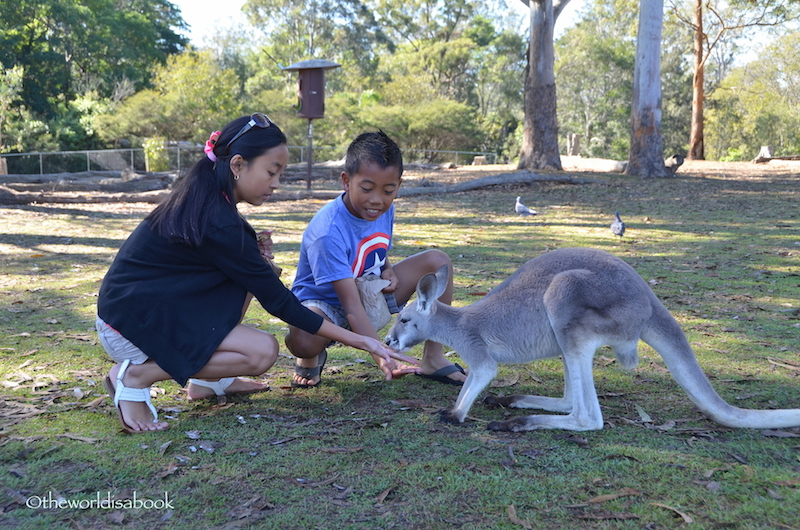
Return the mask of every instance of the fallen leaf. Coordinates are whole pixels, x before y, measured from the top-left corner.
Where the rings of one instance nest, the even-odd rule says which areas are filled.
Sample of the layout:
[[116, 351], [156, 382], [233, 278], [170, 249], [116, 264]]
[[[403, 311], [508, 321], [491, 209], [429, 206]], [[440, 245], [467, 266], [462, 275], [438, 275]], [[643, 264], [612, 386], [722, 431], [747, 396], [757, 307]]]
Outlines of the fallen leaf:
[[687, 514], [667, 505], [660, 503], [649, 503], [655, 506], [664, 508], [672, 511], [682, 518], [685, 523], [689, 524], [693, 523], [693, 518]]
[[494, 380], [490, 383], [490, 387], [495, 388], [512, 386], [518, 383], [520, 377], [518, 372], [507, 377], [499, 379]]
[[634, 489], [630, 488], [624, 488], [616, 493], [603, 495], [595, 497], [587, 501], [588, 503], [595, 504], [617, 499], [629, 496], [635, 496], [642, 495], [642, 493]]
[[168, 448], [172, 443], [172, 441], [168, 441], [166, 442], [160, 446], [159, 453], [159, 454], [163, 456]]
[[423, 408], [431, 406], [426, 402], [422, 400], [407, 399], [405, 400], [392, 400], [391, 403], [405, 408]]
[[530, 530], [532, 528], [531, 524], [527, 521], [520, 519], [517, 515], [516, 510], [513, 504], [507, 507], [507, 512], [511, 523], [522, 526], [522, 527]]
[[87, 404], [83, 405], [83, 407], [89, 409], [93, 409], [97, 407], [107, 399], [107, 397], [106, 396], [102, 396], [93, 400]]
[[776, 500], [785, 500], [785, 498], [773, 490], [768, 488], [767, 492], [768, 496]]
[[621, 512], [597, 512], [599, 513], [580, 515], [578, 517], [579, 519], [596, 520], [608, 520], [612, 519], [619, 520], [638, 519], [640, 517], [636, 514]]
[[191, 431], [185, 431], [186, 436], [191, 439], [194, 440], [200, 439], [201, 435], [199, 431], [195, 430]]
[[787, 431], [775, 430], [771, 430], [762, 430], [761, 432], [762, 436], [768, 437], [789, 438], [799, 438], [800, 434], [795, 433]]
[[55, 436], [58, 438], [65, 438], [84, 442], [89, 443], [97, 443], [99, 440], [95, 438], [82, 437], [80, 436], [69, 434], [60, 434]]
[[331, 484], [335, 481], [339, 474], [337, 474], [330, 478], [320, 481], [312, 481], [307, 479], [299, 478], [294, 478], [293, 481], [296, 484], [305, 487], [313, 488], [326, 486]]
[[776, 481], [772, 483], [778, 486], [790, 486], [788, 487], [800, 486], [800, 478], [796, 479], [792, 479], [783, 481]]
[[637, 404], [635, 407], [639, 415], [642, 422], [647, 423], [652, 423], [652, 419], [650, 415], [646, 413], [642, 407]]
[[177, 471], [179, 467], [176, 463], [169, 463], [168, 466], [157, 475], [157, 478], [162, 478], [162, 479], [173, 474]]
[[383, 503], [388, 496], [394, 489], [394, 487], [390, 487], [384, 491], [376, 497], [376, 501], [379, 503]]

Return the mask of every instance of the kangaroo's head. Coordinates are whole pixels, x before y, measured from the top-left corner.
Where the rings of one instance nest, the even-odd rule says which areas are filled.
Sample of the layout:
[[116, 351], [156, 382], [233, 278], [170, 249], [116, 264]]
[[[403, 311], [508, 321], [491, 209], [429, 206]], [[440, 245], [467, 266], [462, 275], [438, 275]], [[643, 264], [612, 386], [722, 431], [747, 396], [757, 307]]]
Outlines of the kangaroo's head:
[[436, 324], [434, 320], [438, 299], [446, 289], [448, 281], [448, 266], [444, 264], [435, 274], [431, 273], [424, 275], [417, 284], [417, 299], [401, 310], [386, 337], [385, 342], [388, 346], [398, 351], [404, 352], [416, 345], [428, 339], [435, 330]]

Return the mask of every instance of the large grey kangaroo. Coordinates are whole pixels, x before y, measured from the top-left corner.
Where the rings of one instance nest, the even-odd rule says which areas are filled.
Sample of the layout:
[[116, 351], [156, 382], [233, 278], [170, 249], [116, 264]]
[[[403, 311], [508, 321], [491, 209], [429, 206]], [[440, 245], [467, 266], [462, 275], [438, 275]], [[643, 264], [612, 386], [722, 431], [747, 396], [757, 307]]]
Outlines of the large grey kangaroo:
[[387, 335], [386, 344], [402, 352], [425, 340], [430, 339], [453, 347], [469, 366], [469, 374], [453, 408], [442, 414], [442, 421], [462, 423], [475, 400], [496, 375], [498, 363], [524, 363], [539, 359], [562, 356], [564, 368], [564, 398], [520, 395], [486, 399], [487, 403], [509, 407], [538, 409], [567, 414], [559, 415], [532, 415], [488, 423], [488, 430], [523, 431], [546, 428], [581, 431], [603, 429], [603, 419], [593, 380], [593, 357], [599, 346], [610, 345], [621, 366], [630, 369], [638, 363], [637, 344], [640, 339], [658, 351], [672, 374], [698, 408], [711, 419], [728, 427], [751, 428], [780, 428], [800, 426], [800, 409], [748, 410], [729, 405], [714, 390], [700, 367], [680, 326], [638, 273], [621, 259], [603, 251], [585, 248], [566, 248], [546, 253], [529, 261], [479, 301], [460, 309], [437, 301], [447, 286], [448, 267], [422, 277], [417, 285], [417, 299], [401, 311]]

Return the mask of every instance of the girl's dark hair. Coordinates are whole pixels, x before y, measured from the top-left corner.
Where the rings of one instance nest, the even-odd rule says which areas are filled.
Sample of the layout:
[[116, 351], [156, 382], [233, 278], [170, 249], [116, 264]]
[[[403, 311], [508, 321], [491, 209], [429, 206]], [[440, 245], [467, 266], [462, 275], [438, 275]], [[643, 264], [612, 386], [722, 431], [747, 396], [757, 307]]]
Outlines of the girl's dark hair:
[[288, 143], [285, 135], [274, 122], [265, 128], [255, 126], [237, 138], [234, 143], [227, 147], [228, 142], [249, 122], [251, 116], [244, 116], [230, 122], [223, 128], [214, 148], [216, 163], [205, 155], [195, 163], [188, 174], [177, 180], [169, 196], [146, 217], [152, 228], [161, 236], [190, 245], [199, 245], [203, 240], [207, 226], [206, 220], [224, 209], [236, 209], [233, 191], [233, 174], [230, 168], [230, 159], [238, 153], [247, 163], [277, 146]]
[[357, 173], [362, 164], [373, 163], [377, 164], [383, 169], [390, 167], [396, 167], [402, 177], [403, 169], [403, 162], [401, 150], [398, 145], [381, 130], [375, 132], [362, 133], [348, 146], [345, 162], [345, 172], [352, 177]]

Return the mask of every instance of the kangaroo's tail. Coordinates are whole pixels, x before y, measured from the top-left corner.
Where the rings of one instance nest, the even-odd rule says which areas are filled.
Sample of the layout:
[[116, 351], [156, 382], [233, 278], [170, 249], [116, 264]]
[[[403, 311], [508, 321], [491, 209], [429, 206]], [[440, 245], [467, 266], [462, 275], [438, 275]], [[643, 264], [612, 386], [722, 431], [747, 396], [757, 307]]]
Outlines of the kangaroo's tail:
[[640, 338], [659, 352], [676, 381], [682, 386], [691, 400], [703, 413], [721, 425], [737, 428], [756, 428], [761, 429], [784, 428], [800, 426], [800, 409], [757, 410], [734, 407], [723, 400], [712, 387], [698, 363], [689, 343], [678, 323], [661, 303], [654, 297], [652, 318]]

